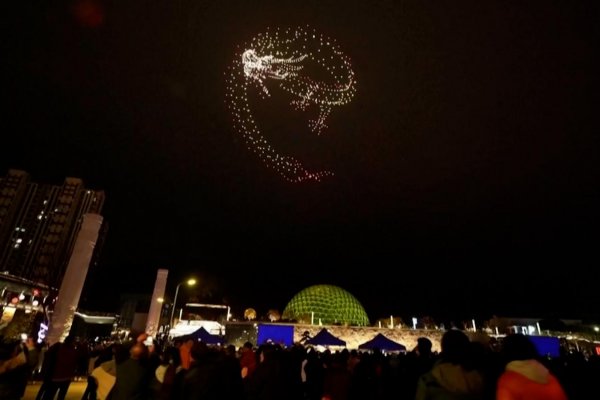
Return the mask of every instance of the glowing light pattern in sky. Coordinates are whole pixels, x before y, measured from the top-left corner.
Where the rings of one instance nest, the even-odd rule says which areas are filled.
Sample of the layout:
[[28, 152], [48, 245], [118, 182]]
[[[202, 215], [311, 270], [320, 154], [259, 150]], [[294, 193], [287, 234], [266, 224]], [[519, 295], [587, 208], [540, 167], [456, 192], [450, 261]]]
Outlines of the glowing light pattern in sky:
[[333, 175], [332, 171], [321, 171], [313, 172], [306, 169], [301, 162], [291, 156], [279, 154], [266, 139], [255, 119], [250, 99], [251, 91], [256, 90], [265, 98], [271, 95], [269, 88], [275, 85], [294, 96], [291, 104], [296, 110], [309, 111], [309, 107], [318, 107], [316, 118], [308, 120], [308, 128], [318, 135], [327, 127], [325, 123], [333, 108], [346, 104], [351, 101], [356, 91], [356, 81], [349, 58], [341, 51], [334, 40], [307, 28], [283, 30], [269, 30], [256, 36], [248, 43], [240, 47], [228, 72], [228, 81], [227, 102], [233, 117], [235, 129], [243, 136], [250, 150], [257, 154], [266, 165], [274, 169], [290, 182], [300, 182], [308, 180], [320, 181], [323, 177]]

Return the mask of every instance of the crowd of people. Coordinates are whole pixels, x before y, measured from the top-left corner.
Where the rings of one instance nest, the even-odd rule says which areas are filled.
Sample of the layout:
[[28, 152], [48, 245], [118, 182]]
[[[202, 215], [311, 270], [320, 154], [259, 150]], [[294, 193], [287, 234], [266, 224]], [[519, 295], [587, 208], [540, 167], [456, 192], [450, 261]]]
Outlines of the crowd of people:
[[289, 347], [272, 344], [256, 346], [249, 342], [239, 348], [232, 345], [211, 346], [187, 337], [177, 339], [168, 346], [149, 345], [144, 334], [129, 342], [89, 347], [70, 336], [44, 350], [31, 341], [8, 343], [0, 354], [0, 400], [18, 400], [23, 397], [26, 385], [33, 380], [41, 381], [36, 400], [63, 400], [74, 379], [87, 379], [87, 387], [81, 400], [176, 400], [209, 399], [272, 400], [377, 400], [381, 399], [450, 400], [490, 399], [505, 400], [530, 399], [558, 400], [599, 398], [594, 377], [599, 376], [600, 362], [597, 356], [584, 357], [581, 353], [569, 353], [557, 358], [540, 357], [533, 343], [525, 335], [513, 334], [504, 337], [501, 346], [490, 346], [479, 341], [473, 341], [461, 330], [449, 330], [443, 334], [440, 354], [432, 352], [432, 342], [424, 337], [419, 339], [416, 347], [407, 353], [385, 353], [378, 350], [366, 352], [344, 349], [337, 351], [317, 349], [299, 344]]

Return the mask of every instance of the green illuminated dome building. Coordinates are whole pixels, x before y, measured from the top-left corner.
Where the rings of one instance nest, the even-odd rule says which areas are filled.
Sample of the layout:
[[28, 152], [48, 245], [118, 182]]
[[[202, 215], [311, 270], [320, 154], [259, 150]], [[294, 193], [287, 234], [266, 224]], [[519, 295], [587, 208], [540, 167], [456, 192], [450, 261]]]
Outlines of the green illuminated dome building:
[[311, 318], [316, 325], [320, 319], [323, 324], [336, 324], [356, 326], [365, 326], [369, 325], [369, 320], [366, 312], [358, 300], [350, 293], [339, 287], [331, 285], [315, 285], [307, 288], [296, 294], [287, 305], [283, 312], [282, 319], [295, 320], [300, 323], [311, 323]]

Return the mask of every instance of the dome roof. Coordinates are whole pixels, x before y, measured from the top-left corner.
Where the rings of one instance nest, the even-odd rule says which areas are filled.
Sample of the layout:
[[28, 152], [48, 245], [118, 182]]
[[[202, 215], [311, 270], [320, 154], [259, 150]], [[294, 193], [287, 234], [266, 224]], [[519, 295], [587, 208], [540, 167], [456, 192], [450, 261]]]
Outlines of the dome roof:
[[313, 285], [301, 291], [294, 296], [287, 305], [283, 312], [282, 318], [286, 319], [295, 320], [301, 323], [311, 323], [311, 318], [316, 323], [320, 321], [325, 324], [338, 324], [358, 326], [364, 326], [369, 325], [369, 320], [366, 312], [358, 300], [350, 293], [339, 287], [331, 285]]

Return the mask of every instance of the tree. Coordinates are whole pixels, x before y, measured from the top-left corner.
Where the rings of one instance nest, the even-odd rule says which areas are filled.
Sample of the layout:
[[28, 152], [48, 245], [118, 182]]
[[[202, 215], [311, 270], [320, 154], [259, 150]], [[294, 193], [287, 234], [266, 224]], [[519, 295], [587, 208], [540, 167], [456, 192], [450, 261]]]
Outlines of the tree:
[[500, 334], [504, 334], [510, 331], [510, 326], [514, 323], [510, 320], [505, 318], [501, 318], [495, 315], [490, 319], [488, 320], [486, 324], [488, 325], [491, 330], [495, 333], [497, 329]]
[[549, 318], [543, 319], [539, 321], [540, 328], [546, 330], [562, 332], [566, 332], [568, 331], [568, 327], [567, 326], [563, 321], [558, 318], [554, 317], [555, 318]]
[[256, 310], [255, 310], [252, 308], [247, 308], [244, 312], [244, 318], [249, 321], [255, 320], [257, 315]]
[[382, 318], [378, 319], [375, 323], [375, 326], [379, 326], [388, 328], [393, 327], [402, 327], [404, 323], [401, 317], [397, 317], [391, 316], [392, 317]]
[[26, 314], [22, 309], [17, 309], [12, 319], [7, 326], [2, 325], [1, 336], [5, 338], [15, 339], [20, 338], [21, 333], [26, 333], [32, 335], [34, 332], [31, 331], [36, 313], [32, 313]]
[[433, 318], [429, 316], [425, 316], [420, 319], [421, 324], [423, 325], [423, 329], [434, 329], [437, 327]]
[[405, 324], [402, 318], [397, 316], [393, 316], [395, 317], [392, 317], [394, 327], [398, 327], [401, 328], [406, 325]]
[[270, 309], [267, 314], [268, 319], [272, 322], [275, 322], [280, 320], [281, 319], [281, 315], [278, 310], [274, 309]]

